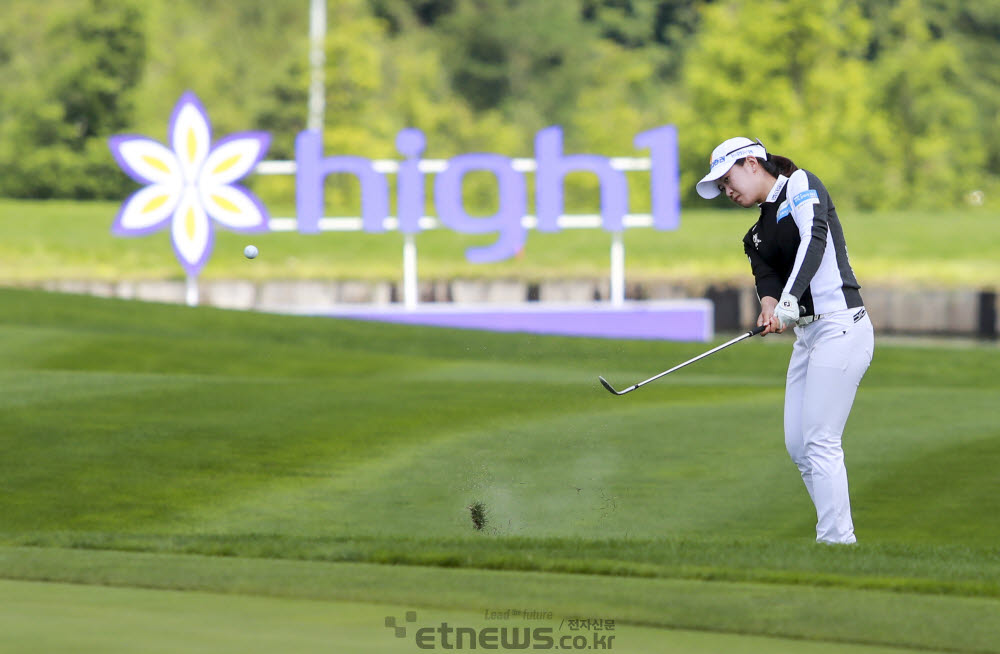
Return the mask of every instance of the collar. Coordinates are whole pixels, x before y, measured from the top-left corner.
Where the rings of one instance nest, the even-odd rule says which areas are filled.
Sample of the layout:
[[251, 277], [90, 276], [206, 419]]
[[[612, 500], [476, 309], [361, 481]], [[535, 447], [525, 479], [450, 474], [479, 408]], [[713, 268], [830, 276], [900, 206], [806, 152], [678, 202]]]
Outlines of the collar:
[[771, 203], [775, 202], [788, 181], [788, 178], [779, 174], [779, 175], [764, 203]]

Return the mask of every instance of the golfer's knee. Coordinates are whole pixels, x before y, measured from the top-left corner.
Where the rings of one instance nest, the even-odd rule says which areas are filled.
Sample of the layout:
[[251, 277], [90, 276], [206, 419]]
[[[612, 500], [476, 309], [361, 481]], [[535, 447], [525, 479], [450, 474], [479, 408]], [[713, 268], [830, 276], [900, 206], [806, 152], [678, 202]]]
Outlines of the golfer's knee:
[[808, 467], [808, 459], [806, 449], [802, 441], [786, 439], [786, 450], [791, 460], [801, 469], [804, 467]]
[[808, 459], [810, 468], [818, 474], [831, 474], [843, 466], [844, 455], [838, 439], [824, 438], [809, 442], [805, 449], [805, 458]]

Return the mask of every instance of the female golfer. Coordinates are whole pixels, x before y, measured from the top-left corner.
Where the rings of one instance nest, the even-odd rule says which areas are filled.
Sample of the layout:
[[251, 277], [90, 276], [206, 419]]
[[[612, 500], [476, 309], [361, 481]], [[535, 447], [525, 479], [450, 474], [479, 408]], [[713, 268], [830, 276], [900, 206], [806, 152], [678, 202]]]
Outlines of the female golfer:
[[709, 172], [696, 186], [698, 194], [707, 200], [723, 194], [742, 207], [760, 206], [760, 216], [744, 238], [744, 249], [750, 261], [761, 308], [756, 325], [768, 327], [761, 334], [780, 333], [793, 324], [796, 336], [787, 373], [784, 414], [785, 445], [801, 476], [817, 511], [817, 542], [836, 544], [856, 543], [841, 438], [860, 382], [871, 362], [874, 348], [873, 328], [862, 301], [858, 283], [850, 266], [844, 235], [835, 207], [824, 185], [813, 173], [797, 168], [791, 160], [768, 153], [761, 142], [739, 137], [726, 140], [712, 152]]

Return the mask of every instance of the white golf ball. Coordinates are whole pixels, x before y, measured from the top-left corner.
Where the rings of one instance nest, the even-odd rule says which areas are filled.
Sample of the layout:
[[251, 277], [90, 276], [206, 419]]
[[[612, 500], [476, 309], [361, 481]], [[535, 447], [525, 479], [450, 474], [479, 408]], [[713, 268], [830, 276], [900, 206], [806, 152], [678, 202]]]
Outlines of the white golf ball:
[[259, 252], [257, 247], [253, 245], [247, 245], [244, 250], [245, 257], [249, 259], [253, 259], [257, 257]]

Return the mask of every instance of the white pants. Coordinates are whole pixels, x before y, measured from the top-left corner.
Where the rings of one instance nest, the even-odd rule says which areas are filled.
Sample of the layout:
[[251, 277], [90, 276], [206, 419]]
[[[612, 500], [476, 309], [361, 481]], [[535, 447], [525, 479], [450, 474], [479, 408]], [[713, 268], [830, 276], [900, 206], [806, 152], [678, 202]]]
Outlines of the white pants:
[[789, 454], [799, 470], [817, 513], [817, 542], [847, 544], [856, 542], [851, 513], [847, 476], [842, 445], [842, 435], [860, 382], [872, 360], [874, 345], [873, 327], [866, 312], [861, 307], [830, 313], [807, 325], [795, 327], [796, 337], [787, 374], [784, 417], [785, 443]]

